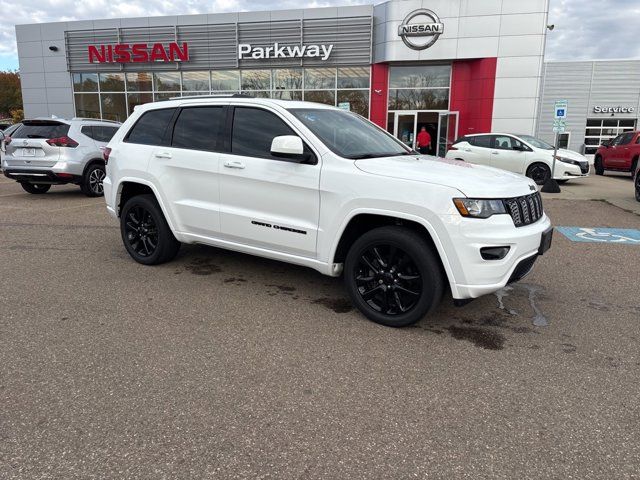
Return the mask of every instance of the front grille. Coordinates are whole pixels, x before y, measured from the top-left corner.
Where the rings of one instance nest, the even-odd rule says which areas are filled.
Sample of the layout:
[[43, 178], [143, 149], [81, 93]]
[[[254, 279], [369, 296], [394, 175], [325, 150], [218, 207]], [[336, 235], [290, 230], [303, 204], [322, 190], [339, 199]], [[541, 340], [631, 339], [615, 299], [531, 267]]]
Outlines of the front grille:
[[520, 197], [503, 200], [507, 211], [510, 215], [516, 227], [520, 227], [532, 224], [538, 221], [543, 215], [543, 209], [542, 200], [539, 192], [537, 192], [532, 194]]
[[517, 265], [509, 279], [507, 283], [509, 284], [520, 280], [530, 273], [533, 268], [535, 262], [537, 258], [537, 254], [533, 256], [523, 260]]
[[589, 171], [589, 164], [587, 163], [580, 163], [580, 167], [582, 175], [583, 174], [587, 174]]

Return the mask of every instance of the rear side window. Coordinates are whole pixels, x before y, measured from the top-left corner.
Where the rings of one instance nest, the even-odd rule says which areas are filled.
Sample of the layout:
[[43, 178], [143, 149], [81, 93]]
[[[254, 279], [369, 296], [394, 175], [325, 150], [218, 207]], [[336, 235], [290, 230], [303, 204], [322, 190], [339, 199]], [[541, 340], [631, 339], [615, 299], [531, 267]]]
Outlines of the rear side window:
[[159, 109], [157, 110], [151, 110], [143, 114], [129, 132], [124, 142], [148, 145], [160, 145], [162, 143], [166, 129], [176, 109]]
[[69, 125], [58, 123], [30, 123], [28, 124], [24, 124], [16, 130], [12, 136], [14, 138], [37, 138], [48, 139], [66, 136], [69, 131]]
[[458, 144], [462, 142], [466, 142], [471, 143], [471, 141], [469, 137], [463, 136], [454, 141], [452, 145], [454, 145]]
[[281, 160], [281, 157], [272, 156], [270, 151], [273, 138], [278, 136], [287, 135], [296, 135], [296, 133], [276, 115], [268, 111], [256, 108], [236, 107], [234, 113], [231, 149], [233, 154]]
[[173, 132], [172, 142], [172, 146], [178, 148], [192, 149], [208, 151], [216, 151], [219, 137], [224, 121], [224, 110], [222, 106], [217, 107], [194, 107], [182, 109], [176, 121]]
[[119, 129], [117, 127], [101, 126], [92, 126], [93, 131], [94, 137], [93, 137], [96, 141], [108, 143]]
[[491, 141], [491, 136], [486, 135], [482, 135], [480, 136], [470, 137], [470, 143], [475, 146], [485, 148], [492, 148]]

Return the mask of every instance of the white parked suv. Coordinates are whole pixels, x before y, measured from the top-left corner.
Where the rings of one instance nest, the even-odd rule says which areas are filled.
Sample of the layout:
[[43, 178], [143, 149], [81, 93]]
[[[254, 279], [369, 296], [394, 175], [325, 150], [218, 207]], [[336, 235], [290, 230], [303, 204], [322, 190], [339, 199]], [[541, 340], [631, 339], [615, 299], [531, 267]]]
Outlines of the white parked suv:
[[8, 136], [0, 132], [1, 147], [3, 151], [2, 164], [4, 175], [19, 182], [24, 190], [32, 194], [44, 194], [54, 185], [73, 183], [80, 186], [82, 192], [89, 196], [101, 196], [103, 192], [102, 181], [105, 175], [105, 169], [101, 151], [119, 128], [120, 122], [82, 118], [74, 118], [70, 120], [55, 118], [40, 118], [31, 120], [24, 120], [19, 127]]
[[[473, 134], [462, 137], [454, 142], [446, 154], [446, 158], [461, 160], [471, 163], [498, 168], [525, 175], [533, 179], [538, 185], [542, 185], [550, 178], [552, 170], [554, 146], [532, 136], [495, 133], [490, 134]], [[564, 183], [572, 178], [585, 177], [589, 175], [589, 163], [586, 157], [576, 152], [560, 148], [557, 153], [554, 179], [560, 183]]]
[[372, 321], [391, 326], [406, 326], [418, 321], [438, 304], [447, 286], [458, 303], [495, 291], [529, 273], [537, 257], [550, 247], [552, 231], [534, 182], [519, 175], [462, 162], [419, 155], [380, 128], [356, 114], [320, 104], [233, 96], [224, 98], [186, 98], [139, 106], [106, 147], [107, 175], [104, 181], [107, 210], [119, 219], [124, 246], [135, 261], [150, 265], [170, 261], [184, 242], [206, 244], [311, 267], [328, 276], [343, 276], [353, 303]]

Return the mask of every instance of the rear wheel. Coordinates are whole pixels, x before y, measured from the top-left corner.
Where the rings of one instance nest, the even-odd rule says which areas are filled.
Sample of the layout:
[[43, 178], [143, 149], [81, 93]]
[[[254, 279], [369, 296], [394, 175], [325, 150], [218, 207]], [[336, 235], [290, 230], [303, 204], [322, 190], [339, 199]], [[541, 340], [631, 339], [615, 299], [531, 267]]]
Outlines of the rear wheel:
[[96, 197], [104, 195], [103, 185], [103, 181], [106, 175], [105, 166], [102, 164], [93, 164], [88, 167], [84, 175], [81, 185], [81, 189], [84, 194], [91, 197]]
[[603, 158], [599, 155], [595, 157], [594, 162], [594, 168], [596, 175], [604, 175], [604, 167], [602, 159]]
[[50, 190], [51, 186], [50, 184], [34, 184], [26, 182], [21, 182], [22, 188], [27, 192], [31, 194], [42, 194], [46, 193]]
[[411, 325], [419, 321], [437, 305], [442, 296], [444, 286], [439, 263], [432, 249], [422, 236], [410, 230], [400, 227], [381, 227], [367, 232], [355, 241], [348, 253], [345, 263], [344, 276], [346, 288], [355, 306], [369, 319], [380, 324], [393, 327], [402, 327]]
[[542, 163], [534, 163], [527, 169], [526, 176], [532, 179], [538, 185], [544, 185], [551, 176], [551, 169], [546, 164]]
[[141, 264], [152, 265], [164, 263], [173, 259], [176, 255], [180, 247], [180, 243], [175, 238], [154, 196], [149, 194], [134, 196], [126, 202], [122, 210], [120, 219], [121, 227], [121, 235], [126, 249], [133, 259]]

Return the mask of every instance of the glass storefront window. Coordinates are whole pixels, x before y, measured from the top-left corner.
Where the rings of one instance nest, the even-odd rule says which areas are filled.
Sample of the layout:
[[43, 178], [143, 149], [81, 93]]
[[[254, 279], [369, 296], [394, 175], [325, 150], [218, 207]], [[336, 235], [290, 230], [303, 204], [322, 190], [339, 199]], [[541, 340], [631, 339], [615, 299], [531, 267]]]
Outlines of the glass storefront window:
[[180, 72], [154, 72], [153, 76], [154, 78], [155, 91], [181, 91], [180, 78]]
[[100, 118], [99, 94], [77, 93], [74, 96], [75, 102], [76, 116], [86, 118]]
[[449, 88], [443, 88], [441, 89], [390, 89], [388, 105], [389, 110], [447, 110], [449, 101]]
[[125, 94], [117, 93], [104, 93], [100, 95], [102, 111], [102, 119], [112, 120], [120, 122], [124, 122], [128, 115], [126, 105]]
[[251, 91], [247, 93], [256, 98], [270, 98], [270, 91]]
[[73, 73], [73, 82], [74, 92], [98, 92], [98, 75], [94, 73]]
[[369, 118], [369, 90], [339, 90], [337, 93], [337, 104], [348, 102], [350, 107], [350, 110], [366, 118]]
[[147, 103], [153, 102], [153, 94], [150, 92], [146, 92], [142, 93], [130, 93], [127, 95], [128, 107], [128, 112], [130, 115], [133, 111], [135, 106]]
[[305, 68], [305, 90], [334, 89], [336, 88], [336, 68]]
[[273, 97], [271, 97], [275, 99], [290, 100], [302, 100], [302, 90], [278, 90], [273, 92]]
[[271, 70], [243, 70], [241, 73], [241, 90], [271, 90]]
[[211, 71], [211, 91], [239, 91], [239, 71], [226, 71], [223, 70], [219, 71]]
[[124, 73], [99, 73], [100, 92], [125, 92], [125, 78]]
[[182, 73], [182, 89], [188, 91], [203, 91], [210, 92], [210, 75], [209, 71], [188, 71]]
[[449, 87], [450, 83], [451, 65], [425, 65], [423, 66], [394, 66], [390, 67], [389, 83], [391, 88], [424, 88]]
[[302, 89], [302, 69], [275, 69], [273, 72], [273, 90], [291, 90]]
[[337, 88], [369, 88], [370, 76], [370, 67], [340, 67], [337, 71]]
[[335, 92], [332, 90], [310, 90], [312, 91], [305, 90], [304, 95], [304, 100], [306, 101], [320, 103], [335, 106]]
[[154, 101], [168, 100], [174, 97], [179, 97], [181, 96], [181, 92], [154, 92], [153, 97], [154, 95]]
[[150, 73], [130, 72], [126, 74], [127, 91], [152, 91], [152, 78]]

